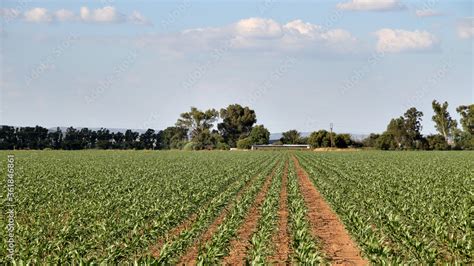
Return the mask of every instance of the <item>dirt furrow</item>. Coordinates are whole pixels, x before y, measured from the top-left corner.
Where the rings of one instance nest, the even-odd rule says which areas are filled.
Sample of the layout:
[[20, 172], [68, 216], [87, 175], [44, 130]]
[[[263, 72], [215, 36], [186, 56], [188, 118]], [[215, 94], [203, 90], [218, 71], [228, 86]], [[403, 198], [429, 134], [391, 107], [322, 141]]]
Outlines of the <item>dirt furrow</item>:
[[176, 237], [182, 233], [185, 230], [191, 227], [198, 217], [197, 213], [192, 214], [192, 215], [179, 225], [166, 234], [166, 236], [162, 238], [154, 245], [150, 248], [151, 253], [154, 258], [159, 258], [160, 253], [162, 248], [166, 241], [167, 241]]
[[282, 178], [279, 207], [278, 214], [279, 218], [278, 225], [278, 230], [271, 239], [274, 244], [274, 255], [268, 258], [268, 262], [272, 264], [280, 265], [284, 265], [288, 264], [288, 259], [290, 252], [290, 238], [288, 230], [288, 218], [289, 214], [288, 209], [287, 189], [288, 179], [288, 160], [285, 165], [284, 172]]
[[257, 176], [253, 177], [251, 181], [247, 182], [244, 187], [237, 194], [234, 201], [223, 209], [219, 215], [201, 236], [194, 243], [179, 260], [178, 265], [196, 265], [196, 261], [199, 253], [200, 246], [209, 241], [218, 229], [220, 225], [224, 220], [230, 210], [232, 209], [236, 202], [238, 202], [242, 195], [250, 186], [257, 178], [258, 174]]
[[229, 245], [230, 249], [229, 255], [223, 259], [223, 265], [243, 265], [245, 262], [245, 258], [247, 254], [247, 250], [250, 245], [250, 237], [256, 232], [257, 226], [261, 216], [261, 208], [269, 189], [272, 182], [273, 177], [275, 174], [275, 168], [269, 176], [268, 176], [263, 185], [246, 216], [242, 224], [238, 230], [236, 238], [231, 241]]
[[299, 185], [308, 209], [308, 215], [313, 235], [318, 238], [323, 242], [323, 251], [332, 265], [366, 265], [369, 263], [361, 256], [361, 252], [346, 230], [343, 224], [325, 201], [313, 184], [305, 171], [303, 170], [295, 156], [292, 157], [295, 164], [297, 172]]

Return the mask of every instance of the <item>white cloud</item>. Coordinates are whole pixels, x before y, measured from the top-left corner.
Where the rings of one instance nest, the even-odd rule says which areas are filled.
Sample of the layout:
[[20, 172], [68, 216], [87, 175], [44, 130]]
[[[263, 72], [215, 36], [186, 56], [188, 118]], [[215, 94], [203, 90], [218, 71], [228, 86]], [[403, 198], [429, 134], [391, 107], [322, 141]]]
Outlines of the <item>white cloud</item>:
[[473, 37], [474, 35], [474, 17], [467, 17], [469, 18], [464, 18], [459, 22], [457, 27], [457, 31], [459, 38], [464, 39], [468, 39]]
[[263, 38], [261, 39], [270, 38], [276, 38], [281, 37], [282, 33], [282, 29], [279, 23], [271, 19], [255, 18], [250, 18], [248, 19], [243, 19], [239, 21], [234, 25], [237, 35], [244, 37], [251, 38]]
[[328, 52], [343, 53], [353, 52], [356, 48], [358, 43], [355, 37], [348, 31], [341, 29], [325, 29], [321, 26], [296, 20], [283, 24], [271, 19], [257, 18], [250, 18], [240, 20], [232, 24], [220, 27], [206, 28], [197, 28], [185, 30], [177, 34], [168, 34], [155, 36], [151, 38], [145, 38], [149, 42], [153, 42], [152, 46], [159, 48], [162, 51], [182, 53], [220, 50], [247, 51], [261, 51], [265, 53], [291, 52], [320, 53], [324, 54]]
[[434, 48], [438, 43], [437, 38], [432, 34], [426, 31], [409, 31], [397, 29], [393, 29], [383, 28], [374, 33], [378, 38], [378, 40], [376, 48], [378, 52], [386, 52], [395, 53], [407, 51], [415, 51], [428, 50]]
[[91, 10], [87, 7], [81, 7], [80, 12], [80, 19], [86, 22], [111, 23], [116, 23], [125, 21], [125, 19], [123, 15], [117, 12], [115, 8], [111, 6], [105, 6], [105, 7], [92, 10]]
[[417, 17], [427, 17], [438, 16], [442, 15], [442, 13], [438, 11], [431, 9], [418, 9], [420, 10], [416, 10], [415, 13]]
[[406, 7], [397, 0], [350, 0], [350, 1], [342, 3], [337, 4], [337, 8], [342, 10], [365, 11], [379, 11], [402, 10]]
[[34, 8], [29, 10], [24, 13], [24, 17], [25, 21], [37, 23], [46, 22], [48, 23], [53, 21], [53, 17], [46, 8]]
[[4, 17], [5, 20], [21, 19], [28, 22], [37, 23], [64, 22], [80, 21], [90, 23], [121, 23], [128, 22], [141, 25], [152, 25], [152, 23], [137, 11], [133, 11], [129, 16], [119, 13], [113, 6], [106, 6], [102, 8], [90, 9], [84, 6], [80, 8], [79, 14], [77, 14], [70, 10], [64, 9], [60, 9], [54, 12], [50, 12], [48, 9], [39, 7], [28, 10], [22, 14], [21, 12], [15, 9], [7, 8], [0, 8], [0, 17]]
[[74, 21], [76, 18], [75, 14], [71, 11], [64, 9], [60, 9], [55, 12], [54, 15], [57, 21], [62, 22], [70, 21]]

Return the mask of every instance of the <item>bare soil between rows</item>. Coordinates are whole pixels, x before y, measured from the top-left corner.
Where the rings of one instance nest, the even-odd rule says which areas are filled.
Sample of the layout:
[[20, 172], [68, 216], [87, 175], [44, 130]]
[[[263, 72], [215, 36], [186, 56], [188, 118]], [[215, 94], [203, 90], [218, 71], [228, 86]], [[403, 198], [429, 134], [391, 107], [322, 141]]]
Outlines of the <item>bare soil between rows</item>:
[[323, 244], [323, 252], [332, 265], [368, 265], [368, 261], [363, 258], [359, 249], [346, 230], [343, 224], [329, 206], [311, 181], [308, 175], [300, 165], [296, 157], [292, 156], [297, 172], [299, 185], [306, 204], [308, 209], [308, 216], [313, 236], [321, 240]]
[[265, 199], [267, 195], [275, 173], [275, 168], [270, 175], [266, 179], [261, 189], [258, 193], [250, 209], [246, 215], [242, 224], [238, 230], [237, 235], [230, 243], [230, 251], [228, 255], [222, 261], [224, 265], [244, 265], [248, 249], [251, 245], [250, 240], [251, 236], [256, 232], [258, 223], [261, 217], [261, 208]]
[[[199, 252], [200, 247], [212, 239], [212, 237], [217, 231], [219, 227], [223, 222], [225, 218], [234, 205], [239, 201], [245, 191], [247, 191], [250, 186], [256, 180], [258, 175], [257, 175], [252, 178], [252, 180], [246, 183], [244, 188], [240, 190], [236, 196], [234, 201], [230, 204], [225, 207], [225, 208], [207, 229], [203, 235], [201, 235], [179, 260], [178, 265], [196, 265], [197, 259]], [[273, 176], [274, 171], [273, 169], [272, 174]]]
[[287, 265], [290, 252], [290, 239], [288, 225], [289, 214], [288, 209], [287, 189], [288, 179], [288, 161], [286, 161], [281, 185], [279, 206], [278, 213], [279, 220], [278, 221], [278, 231], [272, 236], [272, 240], [274, 249], [274, 255], [268, 258], [268, 262], [274, 265]]

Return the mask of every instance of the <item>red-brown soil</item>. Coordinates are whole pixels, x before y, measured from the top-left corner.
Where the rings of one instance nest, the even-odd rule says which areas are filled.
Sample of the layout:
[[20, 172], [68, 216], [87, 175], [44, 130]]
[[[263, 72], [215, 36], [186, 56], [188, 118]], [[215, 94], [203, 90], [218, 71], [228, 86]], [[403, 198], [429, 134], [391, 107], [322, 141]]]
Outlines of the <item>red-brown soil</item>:
[[287, 195], [288, 173], [288, 160], [285, 165], [284, 174], [283, 172], [280, 194], [280, 198], [278, 214], [279, 218], [278, 225], [278, 231], [273, 235], [272, 239], [274, 250], [274, 255], [268, 258], [268, 262], [274, 265], [284, 265], [288, 264], [288, 260], [290, 252], [290, 238], [288, 228], [288, 220], [289, 214], [287, 205], [288, 203]]
[[363, 258], [359, 249], [346, 230], [343, 224], [314, 186], [307, 174], [300, 165], [297, 159], [293, 155], [293, 159], [296, 167], [300, 188], [308, 209], [308, 216], [313, 236], [321, 240], [323, 245], [323, 251], [332, 265], [367, 265], [368, 261]]
[[196, 265], [196, 262], [201, 245], [209, 241], [218, 229], [218, 228], [222, 223], [230, 210], [231, 210], [235, 203], [239, 201], [242, 196], [243, 192], [247, 190], [250, 185], [255, 181], [257, 176], [254, 176], [252, 180], [247, 183], [244, 188], [239, 191], [235, 199], [232, 203], [225, 207], [225, 208], [207, 229], [199, 239], [194, 242], [194, 243], [186, 252], [181, 258], [178, 264], [181, 265]]
[[250, 246], [250, 238], [256, 231], [258, 223], [261, 217], [261, 208], [270, 187], [274, 174], [274, 170], [267, 178], [264, 183], [261, 189], [257, 195], [241, 226], [237, 231], [237, 237], [230, 242], [230, 251], [228, 255], [223, 260], [223, 265], [244, 265], [248, 247]]

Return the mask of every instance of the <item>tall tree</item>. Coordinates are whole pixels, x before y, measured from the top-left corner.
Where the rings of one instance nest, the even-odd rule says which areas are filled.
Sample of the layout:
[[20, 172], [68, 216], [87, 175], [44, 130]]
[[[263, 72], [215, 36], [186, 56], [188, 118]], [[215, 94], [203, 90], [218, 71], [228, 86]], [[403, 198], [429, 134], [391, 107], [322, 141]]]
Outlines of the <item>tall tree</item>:
[[58, 127], [57, 126], [56, 131], [49, 132], [48, 134], [49, 144], [50, 142], [49, 146], [54, 149], [60, 149], [62, 148], [63, 140], [63, 135], [62, 130]]
[[181, 114], [180, 117], [176, 123], [176, 126], [181, 127], [187, 128], [191, 138], [193, 140], [199, 137], [199, 134], [204, 133], [213, 127], [214, 125], [213, 123], [217, 121], [219, 114], [215, 109], [211, 109], [204, 111], [199, 110], [195, 107], [191, 107], [191, 112], [186, 112]]
[[111, 148], [112, 144], [111, 139], [112, 141], [112, 135], [108, 129], [102, 128], [97, 131], [97, 146], [101, 149], [107, 149]]
[[76, 150], [81, 149], [81, 142], [79, 138], [79, 135], [78, 130], [72, 127], [68, 127], [66, 131], [63, 142], [63, 148], [67, 150]]
[[421, 140], [422, 136], [421, 132], [422, 128], [422, 127], [421, 123], [423, 114], [420, 110], [419, 112], [415, 107], [412, 107], [405, 112], [404, 117], [404, 126], [406, 133], [406, 138], [405, 143], [408, 148], [415, 148], [416, 146], [417, 141]]
[[446, 141], [450, 142], [453, 134], [454, 129], [458, 126], [456, 120], [452, 119], [448, 111], [447, 112], [448, 107], [448, 103], [446, 101], [442, 104], [438, 102], [435, 100], [433, 100], [432, 105], [432, 107], [435, 113], [432, 118], [432, 119], [435, 123], [435, 127], [440, 134], [444, 137]]
[[147, 131], [140, 135], [139, 140], [140, 138], [141, 146], [145, 149], [154, 149], [156, 145], [156, 137], [157, 137], [154, 130], [152, 129], [147, 129]]
[[393, 136], [394, 140], [397, 145], [397, 148], [402, 148], [403, 144], [405, 144], [407, 138], [405, 126], [405, 122], [402, 116], [398, 118], [392, 119], [387, 127], [386, 131], [389, 135]]
[[182, 127], [167, 127], [167, 128], [160, 132], [160, 148], [163, 149], [179, 149], [183, 147], [187, 139], [188, 131], [186, 128]]
[[474, 136], [474, 104], [470, 104], [472, 105], [464, 106], [466, 105], [459, 106], [456, 110], [461, 116], [460, 122], [464, 131], [469, 133]]
[[231, 147], [235, 147], [238, 140], [246, 137], [251, 133], [252, 127], [257, 121], [255, 112], [248, 107], [243, 107], [238, 104], [232, 104], [227, 107], [220, 110], [220, 116], [223, 120], [223, 122], [218, 124], [218, 129], [221, 133], [225, 140]]
[[0, 150], [15, 149], [17, 145], [16, 135], [15, 134], [15, 128], [12, 126], [2, 126], [0, 129]]
[[124, 146], [127, 149], [132, 149], [136, 147], [136, 143], [138, 139], [139, 135], [139, 133], [133, 131], [129, 129], [125, 131], [124, 140], [125, 141]]
[[297, 144], [299, 143], [301, 138], [301, 134], [296, 130], [290, 130], [282, 133], [282, 136], [280, 140], [283, 144]]

